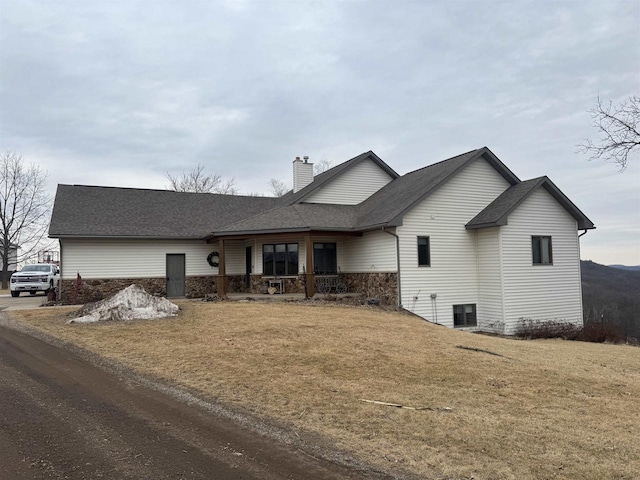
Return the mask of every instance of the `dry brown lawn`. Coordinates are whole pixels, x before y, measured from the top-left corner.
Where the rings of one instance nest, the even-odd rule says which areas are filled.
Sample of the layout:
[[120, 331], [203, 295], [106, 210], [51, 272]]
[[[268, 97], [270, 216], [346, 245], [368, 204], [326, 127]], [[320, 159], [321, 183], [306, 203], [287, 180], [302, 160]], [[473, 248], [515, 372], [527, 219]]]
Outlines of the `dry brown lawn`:
[[[325, 433], [341, 447], [388, 471], [407, 470], [425, 478], [525, 479], [556, 478], [579, 479], [637, 479], [640, 471], [640, 347], [559, 341], [522, 341], [482, 336], [432, 325], [412, 316], [353, 307], [250, 303], [203, 303], [183, 301], [181, 317], [175, 319], [92, 325], [65, 325], [64, 309], [45, 309], [11, 312], [12, 318], [147, 373], [181, 384], [218, 399], [223, 404], [241, 406], [261, 416], [274, 418], [295, 430]], [[452, 410], [410, 410], [366, 403], [360, 399], [378, 400], [411, 406], [448, 407]], [[493, 351], [509, 358], [456, 347], [460, 345]]]

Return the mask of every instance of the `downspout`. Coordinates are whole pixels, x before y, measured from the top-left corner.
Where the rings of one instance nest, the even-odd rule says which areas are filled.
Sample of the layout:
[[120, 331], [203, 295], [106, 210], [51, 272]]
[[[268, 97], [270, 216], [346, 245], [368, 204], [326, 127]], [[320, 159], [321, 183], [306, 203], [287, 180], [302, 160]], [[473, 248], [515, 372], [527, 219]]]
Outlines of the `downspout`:
[[580, 280], [579, 284], [580, 294], [580, 306], [582, 325], [584, 327], [585, 322], [583, 293], [582, 286], [581, 256], [580, 247], [580, 238], [588, 232], [588, 229], [584, 229], [583, 233], [579, 234], [577, 239], [578, 259], [579, 272]]
[[400, 258], [399, 239], [398, 235], [385, 229], [385, 227], [381, 227], [383, 232], [395, 237], [396, 243], [397, 267], [397, 288], [398, 292], [397, 306], [402, 309], [401, 290], [401, 279]]
[[63, 274], [63, 244], [62, 239], [59, 239], [59, 246], [60, 250], [59, 265], [58, 293], [58, 297], [56, 300], [60, 302], [62, 300], [63, 288], [63, 280], [62, 282]]

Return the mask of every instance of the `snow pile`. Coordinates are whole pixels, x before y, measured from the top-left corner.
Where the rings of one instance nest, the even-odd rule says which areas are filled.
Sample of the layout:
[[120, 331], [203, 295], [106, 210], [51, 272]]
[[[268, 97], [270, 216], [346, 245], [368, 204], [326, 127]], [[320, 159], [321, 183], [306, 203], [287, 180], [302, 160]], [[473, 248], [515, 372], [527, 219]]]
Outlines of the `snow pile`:
[[141, 286], [133, 284], [110, 297], [84, 307], [77, 312], [78, 317], [71, 319], [66, 323], [85, 323], [105, 321], [124, 321], [128, 320], [162, 318], [176, 316], [180, 308], [165, 298], [150, 296]]

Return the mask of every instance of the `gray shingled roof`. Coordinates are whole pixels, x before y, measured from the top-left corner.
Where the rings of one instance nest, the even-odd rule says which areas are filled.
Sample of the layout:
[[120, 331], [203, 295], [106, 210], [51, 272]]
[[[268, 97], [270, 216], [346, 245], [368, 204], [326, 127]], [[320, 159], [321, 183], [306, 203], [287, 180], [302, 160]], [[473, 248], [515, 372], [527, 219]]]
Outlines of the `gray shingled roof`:
[[[307, 187], [296, 194], [283, 197], [282, 200], [285, 205], [263, 214], [216, 231], [216, 235], [223, 236], [244, 233], [266, 233], [278, 230], [343, 230], [360, 231], [382, 226], [401, 225], [402, 216], [416, 204], [443, 184], [457, 172], [473, 161], [482, 157], [489, 161], [511, 184], [519, 182], [516, 176], [485, 147], [423, 168], [396, 178], [362, 203], [356, 206], [299, 203], [314, 189], [306, 191]], [[325, 173], [332, 173], [331, 179], [335, 176], [335, 170], [349, 163], [371, 158], [372, 152], [367, 152]], [[326, 177], [319, 178], [323, 173], [314, 179], [313, 185], [319, 181], [326, 183]], [[342, 172], [346, 169], [342, 168], [338, 172]]]
[[375, 225], [384, 224], [392, 226], [400, 225], [404, 214], [442, 185], [456, 173], [477, 159], [484, 158], [495, 167], [498, 172], [513, 185], [520, 181], [488, 148], [484, 147], [451, 158], [409, 173], [393, 181], [363, 202], [359, 207], [360, 212], [357, 227], [361, 228]]
[[508, 215], [512, 212], [530, 195], [540, 187], [544, 188], [577, 220], [579, 229], [591, 229], [595, 228], [594, 224], [558, 189], [548, 177], [544, 176], [525, 181], [512, 186], [506, 190], [470, 221], [466, 225], [466, 229], [475, 229], [508, 224]]
[[110, 237], [204, 238], [213, 231], [242, 219], [256, 215], [277, 206], [279, 200], [275, 198], [175, 192], [171, 191], [73, 185], [58, 185], [49, 232], [49, 237], [77, 236]]
[[[404, 214], [476, 159], [485, 158], [512, 186], [467, 224], [468, 229], [505, 224], [507, 216], [536, 188], [543, 186], [577, 219], [580, 228], [595, 228], [588, 218], [546, 177], [522, 182], [487, 148], [483, 147], [412, 172], [400, 177], [372, 152], [366, 152], [315, 177], [311, 185], [294, 194], [290, 193], [281, 198], [185, 193], [167, 191], [69, 185], [59, 185], [56, 197], [49, 233], [51, 237], [74, 236], [119, 237], [194, 238], [289, 231], [331, 230], [340, 231], [360, 231], [385, 226], [401, 225]], [[368, 158], [372, 159], [392, 176], [393, 180], [359, 205], [304, 204], [306, 196], [341, 173]]]
[[316, 204], [309, 204], [299, 203], [274, 209], [228, 226], [215, 234], [223, 236], [255, 232], [265, 233], [287, 231], [334, 230], [352, 230], [356, 222], [357, 210], [354, 206], [346, 205]]

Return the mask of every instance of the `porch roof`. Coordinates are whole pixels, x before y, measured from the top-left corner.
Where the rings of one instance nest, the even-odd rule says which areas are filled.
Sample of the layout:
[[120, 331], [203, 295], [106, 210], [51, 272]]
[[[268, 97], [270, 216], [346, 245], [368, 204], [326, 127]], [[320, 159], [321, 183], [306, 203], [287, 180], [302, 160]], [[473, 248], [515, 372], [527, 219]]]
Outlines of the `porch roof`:
[[344, 205], [318, 204], [306, 204], [302, 203], [276, 208], [248, 219], [238, 222], [219, 231], [212, 233], [217, 237], [229, 236], [245, 234], [258, 234], [280, 232], [290, 232], [323, 231], [329, 230], [338, 231], [353, 231], [357, 218], [357, 210], [354, 206]]

